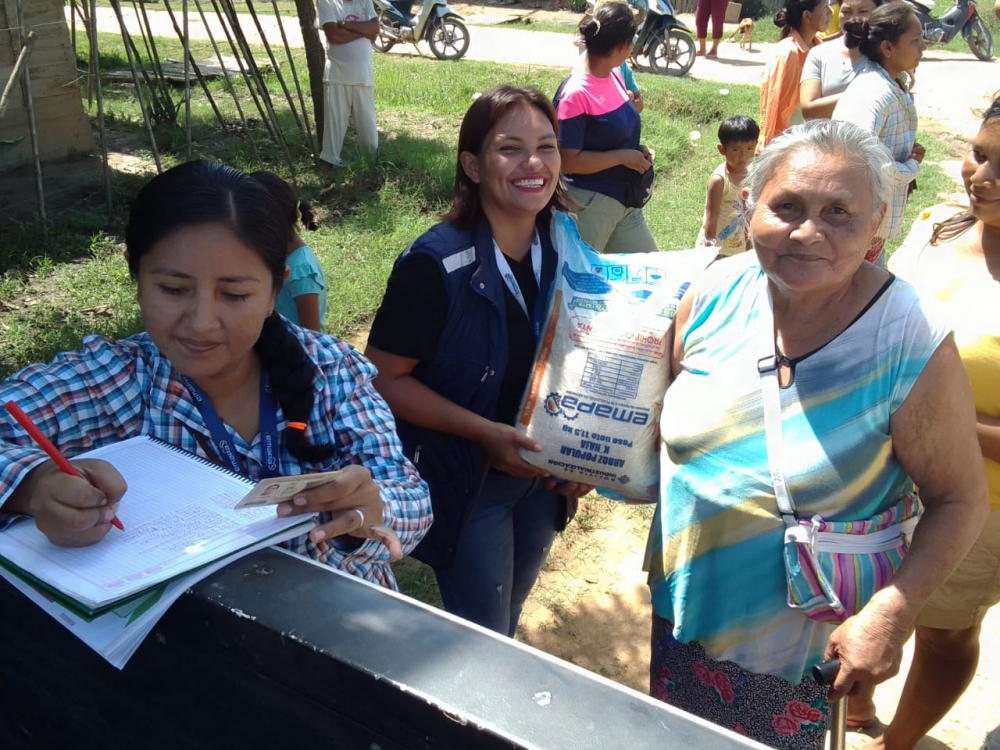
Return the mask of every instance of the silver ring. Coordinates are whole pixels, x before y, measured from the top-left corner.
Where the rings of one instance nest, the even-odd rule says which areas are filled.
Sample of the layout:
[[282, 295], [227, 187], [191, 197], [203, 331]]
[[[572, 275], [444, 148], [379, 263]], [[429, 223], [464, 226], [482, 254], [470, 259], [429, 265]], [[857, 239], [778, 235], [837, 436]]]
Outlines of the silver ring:
[[357, 513], [360, 519], [360, 524], [357, 528], [362, 528], [365, 524], [365, 517], [362, 510], [358, 508], [354, 508], [353, 511]]

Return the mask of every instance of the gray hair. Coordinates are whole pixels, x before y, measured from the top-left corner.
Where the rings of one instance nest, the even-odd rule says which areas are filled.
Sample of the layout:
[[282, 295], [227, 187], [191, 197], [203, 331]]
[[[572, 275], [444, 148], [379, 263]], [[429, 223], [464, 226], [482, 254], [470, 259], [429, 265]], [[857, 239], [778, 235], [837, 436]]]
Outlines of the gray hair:
[[787, 129], [766, 147], [757, 158], [745, 184], [748, 191], [746, 202], [746, 213], [748, 222], [766, 185], [774, 178], [776, 173], [793, 156], [801, 150], [813, 150], [824, 157], [841, 156], [854, 166], [863, 171], [870, 187], [873, 198], [873, 212], [877, 216], [881, 206], [891, 200], [893, 157], [885, 146], [874, 136], [850, 122], [831, 120], [812, 120]]

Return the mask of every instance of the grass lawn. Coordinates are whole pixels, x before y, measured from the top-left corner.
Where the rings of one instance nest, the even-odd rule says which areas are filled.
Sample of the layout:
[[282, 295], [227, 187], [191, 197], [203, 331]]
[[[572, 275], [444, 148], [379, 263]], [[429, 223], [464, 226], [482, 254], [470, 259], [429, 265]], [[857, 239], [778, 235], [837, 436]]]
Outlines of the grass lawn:
[[[458, 125], [473, 95], [501, 82], [535, 86], [552, 93], [564, 74], [550, 69], [465, 61], [449, 64], [427, 59], [375, 55], [378, 116], [383, 145], [376, 160], [354, 159], [338, 174], [332, 191], [317, 199], [322, 183], [312, 172], [306, 149], [289, 115], [282, 122], [296, 156], [296, 183], [303, 197], [314, 201], [321, 227], [306, 236], [322, 262], [328, 281], [328, 331], [347, 336], [368, 321], [377, 306], [394, 258], [450, 203]], [[46, 227], [36, 222], [12, 222], [0, 235], [0, 377], [30, 362], [47, 360], [57, 351], [77, 347], [85, 332], [121, 336], [139, 329], [133, 288], [125, 270], [121, 241], [127, 204], [147, 176], [115, 172], [114, 179], [116, 214], [109, 225], [98, 200], [91, 208], [79, 208], [55, 217]], [[756, 114], [758, 101], [755, 87], [730, 85], [725, 97], [716, 83], [638, 73], [646, 100], [643, 141], [657, 151], [655, 195], [646, 209], [648, 223], [662, 250], [690, 247], [700, 226], [706, 180], [718, 161], [714, 134], [721, 119], [737, 113]], [[200, 90], [192, 100], [195, 155], [219, 159], [245, 169], [257, 168], [248, 140], [240, 130], [220, 129]], [[105, 88], [106, 114], [118, 137], [131, 137], [141, 150], [146, 141], [132, 85], [114, 84]], [[933, 202], [937, 191], [954, 192], [949, 180], [935, 165], [927, 165], [908, 215]], [[279, 145], [264, 130], [255, 114], [250, 128], [266, 166], [288, 176]], [[102, 69], [124, 64], [122, 45], [112, 35], [101, 35]], [[234, 103], [220, 80], [209, 87], [229, 124], [238, 123]], [[177, 162], [184, 147], [181, 127], [170, 132], [176, 153], [164, 155], [167, 165]], [[947, 153], [948, 145], [921, 135], [931, 154]], [[254, 109], [244, 90], [241, 99], [246, 112]], [[164, 43], [161, 55], [180, 54]], [[304, 76], [304, 59], [297, 59], [299, 73]]]

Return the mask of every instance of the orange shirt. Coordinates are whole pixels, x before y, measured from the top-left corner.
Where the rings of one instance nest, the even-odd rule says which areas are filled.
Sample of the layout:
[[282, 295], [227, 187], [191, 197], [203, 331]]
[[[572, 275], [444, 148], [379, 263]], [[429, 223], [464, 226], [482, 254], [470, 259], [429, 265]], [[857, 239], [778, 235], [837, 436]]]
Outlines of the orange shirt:
[[800, 81], [805, 60], [810, 48], [821, 42], [818, 37], [814, 38], [811, 45], [807, 45], [798, 32], [794, 30], [777, 44], [775, 54], [765, 73], [760, 92], [760, 135], [757, 152], [792, 124], [792, 116], [799, 105]]

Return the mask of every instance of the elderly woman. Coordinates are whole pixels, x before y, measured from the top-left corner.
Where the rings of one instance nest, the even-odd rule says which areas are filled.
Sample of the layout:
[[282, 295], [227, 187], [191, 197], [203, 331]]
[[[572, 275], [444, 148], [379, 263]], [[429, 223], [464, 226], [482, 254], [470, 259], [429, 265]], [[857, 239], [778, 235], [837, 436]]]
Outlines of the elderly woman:
[[[719, 262], [683, 300], [677, 313], [671, 382], [662, 408], [661, 499], [653, 524], [649, 562], [653, 608], [651, 689], [654, 696], [774, 747], [821, 749], [828, 715], [826, 690], [807, 677], [813, 664], [836, 656], [843, 663], [830, 699], [887, 679], [898, 670], [902, 647], [919, 609], [972, 545], [986, 511], [986, 486], [975, 432], [973, 398], [951, 335], [928, 320], [913, 288], [862, 259], [886, 208], [888, 155], [873, 137], [848, 123], [816, 121], [791, 129], [761, 154], [747, 188], [748, 228], [756, 251]], [[887, 511], [912, 492], [919, 485], [925, 510], [906, 559], [889, 583], [840, 625], [821, 622], [790, 606], [784, 536], [796, 519], [863, 520]], [[789, 493], [794, 500], [792, 519], [779, 509]]]
[[[981, 624], [988, 610], [1000, 600], [1000, 388], [1000, 160], [1000, 96], [990, 106], [961, 168], [970, 207], [959, 211], [945, 204], [922, 212], [906, 240], [890, 261], [891, 269], [915, 286], [923, 297], [934, 300], [955, 330], [956, 342], [972, 386], [977, 414], [977, 431], [989, 484], [991, 513], [970, 553], [948, 580], [935, 593], [917, 618], [914, 659], [894, 719], [876, 745], [911, 749], [953, 707], [975, 675], [978, 663]], [[851, 712], [857, 722], [874, 721], [875, 711], [869, 695], [851, 700]]]
[[550, 230], [554, 221], [572, 222], [563, 211], [567, 200], [561, 184], [557, 118], [550, 101], [538, 90], [501, 85], [486, 92], [467, 111], [460, 128], [453, 207], [443, 221], [416, 239], [396, 263], [371, 331], [366, 353], [380, 373], [374, 383], [396, 415], [404, 449], [429, 484], [436, 523], [414, 555], [433, 567], [445, 609], [501, 634], [513, 636], [522, 607], [547, 555], [557, 529], [564, 526], [577, 497], [592, 488], [574, 483], [558, 484], [521, 458], [519, 450], [540, 450], [539, 446], [512, 426], [533, 365], [533, 357], [555, 278], [557, 257]]

